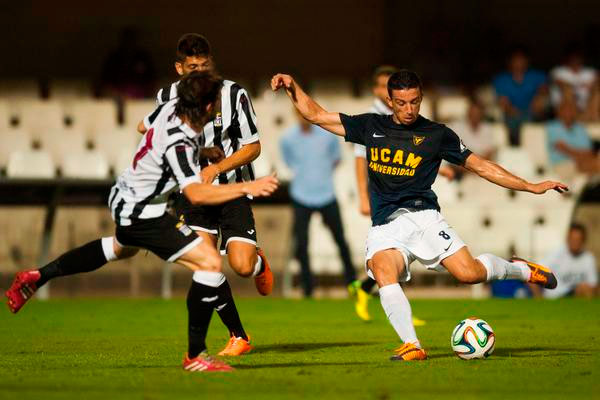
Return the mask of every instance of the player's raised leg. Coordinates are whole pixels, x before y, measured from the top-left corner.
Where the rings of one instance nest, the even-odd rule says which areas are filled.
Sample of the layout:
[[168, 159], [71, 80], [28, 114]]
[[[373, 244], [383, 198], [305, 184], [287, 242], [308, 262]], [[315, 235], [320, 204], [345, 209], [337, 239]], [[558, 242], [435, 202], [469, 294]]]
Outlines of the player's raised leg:
[[457, 279], [462, 282], [472, 284], [497, 280], [515, 279], [540, 285], [546, 288], [555, 288], [557, 284], [556, 277], [549, 268], [538, 265], [519, 258], [513, 258], [510, 262], [504, 259], [489, 253], [473, 258], [466, 246], [442, 261], [442, 265]]
[[400, 360], [404, 361], [419, 360], [423, 360], [427, 358], [426, 352], [422, 349], [412, 322], [412, 311], [408, 300], [399, 283], [406, 268], [407, 261], [404, 256], [399, 250], [393, 249], [389, 249], [376, 252], [368, 262], [368, 266], [379, 286], [380, 301], [388, 319], [404, 344], [395, 351], [395, 355], [390, 358], [395, 361]]
[[5, 294], [8, 299], [8, 306], [11, 312], [17, 313], [41, 286], [53, 278], [93, 271], [103, 266], [108, 262], [133, 256], [138, 250], [134, 248], [127, 248], [122, 246], [112, 237], [106, 237], [101, 239], [97, 239], [77, 248], [70, 250], [48, 264], [38, 269], [27, 270], [17, 273], [12, 284]]
[[271, 293], [273, 288], [273, 275], [270, 266], [262, 249], [258, 248], [255, 241], [241, 237], [237, 238], [233, 237], [228, 240], [227, 249], [228, 260], [230, 265], [240, 276], [247, 277], [254, 277], [257, 290], [261, 295], [265, 296]]

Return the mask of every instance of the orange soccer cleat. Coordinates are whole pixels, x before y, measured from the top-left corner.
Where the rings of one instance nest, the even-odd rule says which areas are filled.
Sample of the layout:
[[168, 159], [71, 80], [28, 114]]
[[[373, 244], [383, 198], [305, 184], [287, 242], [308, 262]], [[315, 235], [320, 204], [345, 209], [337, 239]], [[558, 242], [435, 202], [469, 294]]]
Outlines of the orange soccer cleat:
[[250, 336], [248, 336], [248, 341], [240, 337], [231, 336], [226, 346], [222, 351], [217, 354], [220, 356], [239, 356], [249, 352], [254, 348], [250, 344]]
[[412, 343], [405, 343], [393, 352], [397, 353], [389, 359], [395, 361], [408, 361], [423, 360], [427, 359], [427, 355], [425, 351]]
[[264, 269], [264, 271], [260, 274], [255, 277], [255, 285], [259, 293], [264, 296], [268, 295], [272, 292], [274, 281], [273, 275], [268, 262], [264, 253], [262, 249], [257, 248], [257, 255], [261, 258]]
[[529, 268], [531, 272], [531, 275], [527, 283], [537, 284], [543, 287], [548, 289], [552, 289], [556, 288], [557, 284], [557, 279], [553, 272], [548, 268], [544, 266], [530, 262], [524, 259], [517, 257], [512, 257], [510, 262], [521, 262], [526, 264]]
[[229, 372], [234, 370], [234, 368], [223, 362], [205, 353], [202, 353], [197, 356], [190, 359], [187, 354], [185, 355], [182, 366], [184, 370], [191, 372]]

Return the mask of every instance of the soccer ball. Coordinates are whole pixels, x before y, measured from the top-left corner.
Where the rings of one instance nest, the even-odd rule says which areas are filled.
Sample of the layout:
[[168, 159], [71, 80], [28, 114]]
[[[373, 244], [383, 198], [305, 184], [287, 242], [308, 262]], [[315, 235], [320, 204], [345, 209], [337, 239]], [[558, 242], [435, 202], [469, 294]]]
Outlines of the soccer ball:
[[467, 360], [470, 359], [478, 359], [487, 358], [493, 351], [495, 347], [495, 335], [489, 324], [485, 321], [475, 317], [471, 317], [460, 322], [455, 328], [452, 333], [451, 340], [451, 345], [453, 350], [459, 358]]

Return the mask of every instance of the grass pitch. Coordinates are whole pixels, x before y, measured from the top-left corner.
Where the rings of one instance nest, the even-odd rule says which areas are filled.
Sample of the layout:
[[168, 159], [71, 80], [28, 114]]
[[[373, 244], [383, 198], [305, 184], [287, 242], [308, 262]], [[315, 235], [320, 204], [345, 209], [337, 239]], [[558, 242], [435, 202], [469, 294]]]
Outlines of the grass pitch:
[[[5, 399], [208, 399], [267, 398], [388, 399], [513, 398], [560, 399], [600, 398], [600, 301], [562, 300], [556, 301], [506, 300], [416, 300], [412, 302], [414, 314], [427, 320], [427, 325], [416, 329], [431, 358], [426, 361], [409, 363], [391, 362], [387, 359], [399, 342], [376, 300], [370, 305], [375, 321], [364, 323], [355, 318], [351, 301], [331, 300], [309, 301], [262, 298], [238, 300], [241, 316], [256, 348], [254, 352], [230, 361], [237, 369], [233, 374], [192, 374], [181, 371], [180, 362], [186, 347], [186, 315], [184, 301], [91, 299], [55, 300], [45, 303], [34, 301], [14, 316], [5, 309], [0, 311], [0, 398]], [[497, 335], [496, 352], [487, 360], [463, 361], [454, 356], [450, 348], [450, 334], [458, 321], [469, 316], [477, 316], [488, 321]], [[208, 339], [209, 349], [215, 354], [225, 345], [227, 333], [215, 312]]]

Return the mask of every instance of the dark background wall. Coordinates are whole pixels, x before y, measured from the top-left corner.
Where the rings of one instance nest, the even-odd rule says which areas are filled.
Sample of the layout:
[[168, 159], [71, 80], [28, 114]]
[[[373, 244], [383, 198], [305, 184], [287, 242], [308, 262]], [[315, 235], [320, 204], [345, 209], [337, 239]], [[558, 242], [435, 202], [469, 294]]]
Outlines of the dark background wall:
[[150, 51], [161, 81], [173, 77], [172, 62], [174, 44], [182, 33], [193, 31], [203, 33], [211, 40], [220, 70], [229, 77], [250, 81], [264, 78], [277, 71], [290, 71], [306, 77], [331, 76], [354, 78], [368, 75], [375, 64], [385, 62], [418, 68], [427, 83], [466, 83], [484, 81], [502, 66], [504, 51], [513, 43], [524, 43], [531, 48], [535, 66], [547, 68], [558, 62], [563, 48], [568, 42], [576, 40], [588, 47], [590, 61], [598, 65], [600, 53], [600, 1], [515, 1], [489, 0], [435, 1], [351, 0], [259, 1], [173, 0], [169, 1], [109, 0], [95, 2], [78, 0], [36, 1], [4, 1], [0, 1], [0, 73], [2, 77], [97, 77], [107, 54], [116, 44], [120, 30], [129, 25], [140, 31], [140, 43]]

